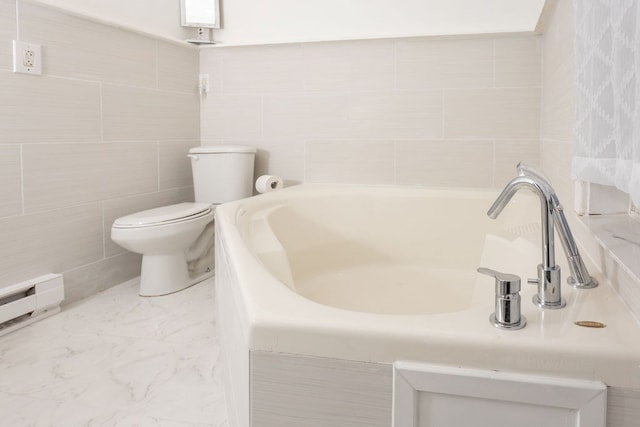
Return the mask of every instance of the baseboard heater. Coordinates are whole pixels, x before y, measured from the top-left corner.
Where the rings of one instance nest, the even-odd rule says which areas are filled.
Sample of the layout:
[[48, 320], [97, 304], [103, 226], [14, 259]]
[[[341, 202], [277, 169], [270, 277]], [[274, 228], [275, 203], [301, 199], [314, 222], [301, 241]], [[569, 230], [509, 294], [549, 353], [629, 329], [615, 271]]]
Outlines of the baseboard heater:
[[14, 285], [0, 289], [0, 336], [56, 313], [60, 311], [60, 304], [64, 297], [63, 275], [59, 274], [48, 274]]

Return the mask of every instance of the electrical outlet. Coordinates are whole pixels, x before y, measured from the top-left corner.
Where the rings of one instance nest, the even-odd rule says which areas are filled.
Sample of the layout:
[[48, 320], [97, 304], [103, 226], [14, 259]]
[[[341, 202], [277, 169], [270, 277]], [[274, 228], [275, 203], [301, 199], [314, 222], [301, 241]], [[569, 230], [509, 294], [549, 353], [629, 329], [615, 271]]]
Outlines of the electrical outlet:
[[29, 48], [25, 48], [23, 52], [23, 65], [28, 68], [33, 68], [34, 66], [34, 51]]
[[199, 88], [200, 95], [205, 96], [208, 94], [210, 87], [209, 74], [199, 74], [199, 84], [198, 88]]
[[13, 71], [16, 73], [20, 73], [38, 75], [42, 75], [42, 66], [41, 45], [14, 40], [13, 43]]

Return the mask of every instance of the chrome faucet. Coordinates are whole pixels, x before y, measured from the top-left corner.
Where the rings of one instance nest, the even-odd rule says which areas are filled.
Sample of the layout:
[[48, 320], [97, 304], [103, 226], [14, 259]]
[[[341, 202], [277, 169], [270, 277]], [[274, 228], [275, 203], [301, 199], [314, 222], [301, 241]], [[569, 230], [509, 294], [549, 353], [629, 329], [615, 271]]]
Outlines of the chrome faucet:
[[584, 289], [596, 287], [599, 283], [590, 276], [579, 253], [578, 249], [565, 217], [562, 207], [549, 181], [540, 173], [520, 163], [517, 167], [518, 176], [512, 179], [506, 186], [486, 214], [492, 219], [496, 219], [519, 189], [528, 188], [539, 196], [541, 208], [542, 252], [542, 263], [537, 266], [538, 279], [529, 279], [529, 283], [535, 283], [538, 287], [538, 293], [533, 298], [533, 302], [540, 307], [556, 309], [564, 307], [566, 303], [561, 295], [561, 276], [560, 267], [555, 264], [554, 231], [554, 224], [560, 237], [571, 272], [568, 283], [574, 287]]

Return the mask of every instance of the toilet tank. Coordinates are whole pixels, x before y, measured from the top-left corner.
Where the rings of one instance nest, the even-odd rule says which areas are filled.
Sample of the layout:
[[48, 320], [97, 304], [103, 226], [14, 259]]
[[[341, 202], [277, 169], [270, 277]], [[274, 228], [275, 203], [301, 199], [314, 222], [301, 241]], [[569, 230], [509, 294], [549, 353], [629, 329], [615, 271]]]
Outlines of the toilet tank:
[[253, 192], [254, 172], [254, 165], [256, 149], [254, 147], [234, 145], [212, 145], [196, 147], [189, 150], [189, 156], [191, 162], [194, 185], [195, 201], [204, 203], [219, 204], [251, 196]]

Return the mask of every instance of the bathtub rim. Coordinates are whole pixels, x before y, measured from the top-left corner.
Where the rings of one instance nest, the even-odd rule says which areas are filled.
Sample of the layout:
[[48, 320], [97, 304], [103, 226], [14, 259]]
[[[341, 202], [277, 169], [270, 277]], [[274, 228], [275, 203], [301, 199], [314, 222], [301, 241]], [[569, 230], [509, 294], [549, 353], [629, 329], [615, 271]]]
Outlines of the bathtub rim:
[[[392, 363], [399, 360], [447, 364], [474, 368], [504, 370], [574, 378], [600, 380], [609, 385], [623, 387], [640, 387], [638, 364], [640, 360], [640, 327], [601, 273], [594, 274], [604, 284], [594, 290], [580, 291], [564, 286], [563, 291], [569, 307], [562, 310], [553, 311], [534, 308], [529, 302], [536, 290], [525, 286], [522, 294], [523, 311], [529, 322], [527, 328], [517, 332], [500, 330], [490, 327], [487, 319], [492, 310], [492, 296], [489, 290], [487, 303], [465, 312], [425, 315], [384, 315], [369, 313], [350, 312], [316, 303], [296, 294], [270, 275], [243, 245], [239, 231], [234, 232], [236, 211], [279, 201], [289, 197], [309, 196], [309, 192], [393, 191], [416, 192], [453, 191], [462, 194], [477, 190], [409, 188], [405, 187], [302, 184], [295, 187], [223, 205], [216, 212], [216, 236], [223, 251], [244, 255], [241, 263], [237, 257], [228, 260], [241, 285], [236, 287], [223, 283], [243, 304], [244, 331], [239, 331], [245, 338], [248, 349], [382, 363]], [[574, 327], [573, 322], [585, 316], [604, 318], [607, 328], [597, 331]], [[251, 280], [256, 277], [261, 277], [259, 286]], [[377, 347], [383, 339], [386, 344], [383, 349]]]

